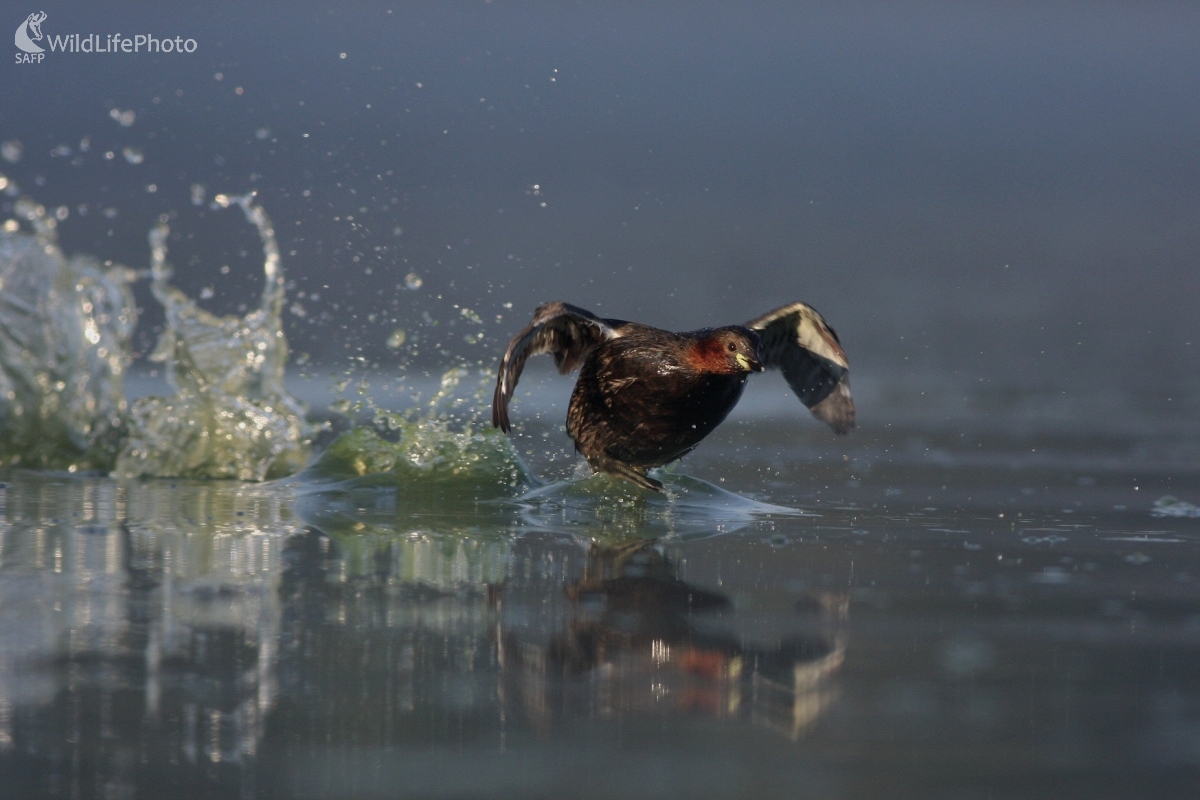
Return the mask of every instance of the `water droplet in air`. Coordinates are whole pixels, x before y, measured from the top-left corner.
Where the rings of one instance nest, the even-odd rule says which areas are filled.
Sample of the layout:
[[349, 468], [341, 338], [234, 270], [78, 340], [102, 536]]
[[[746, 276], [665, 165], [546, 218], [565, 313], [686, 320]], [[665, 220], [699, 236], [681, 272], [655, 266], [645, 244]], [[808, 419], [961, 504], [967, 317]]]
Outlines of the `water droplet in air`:
[[10, 163], [16, 163], [20, 161], [23, 153], [23, 147], [20, 141], [16, 140], [9, 140], [0, 144], [0, 156]]
[[136, 119], [136, 112], [132, 109], [124, 111], [116, 108], [112, 108], [109, 113], [110, 117], [117, 122], [123, 127], [131, 127], [134, 123]]
[[405, 285], [407, 289], [412, 290], [420, 289], [423, 284], [423, 279], [415, 273], [409, 273], [405, 279]]

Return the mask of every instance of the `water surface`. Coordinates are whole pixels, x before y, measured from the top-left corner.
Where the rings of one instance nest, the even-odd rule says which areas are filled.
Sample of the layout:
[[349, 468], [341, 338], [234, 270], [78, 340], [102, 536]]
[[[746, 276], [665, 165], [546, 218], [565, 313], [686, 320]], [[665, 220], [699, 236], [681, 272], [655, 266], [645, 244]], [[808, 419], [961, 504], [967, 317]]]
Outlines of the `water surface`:
[[[596, 478], [502, 492], [486, 502], [449, 484], [302, 476], [273, 484], [169, 480], [120, 481], [98, 476], [11, 471], [0, 494], [0, 777], [19, 797], [1151, 797], [1188, 797], [1200, 774], [1200, 590], [1200, 510], [1162, 497], [1200, 498], [1195, 467], [1154, 468], [1114, 442], [1076, 442], [1091, 470], [1063, 443], [1012, 440], [1013, 457], [986, 462], [963, 447], [930, 458], [912, 439], [868, 428], [846, 448], [789, 419], [734, 422], [689, 459], [672, 502]], [[729, 504], [713, 483], [760, 500]], [[778, 445], [780, 426], [798, 427], [793, 444]]]

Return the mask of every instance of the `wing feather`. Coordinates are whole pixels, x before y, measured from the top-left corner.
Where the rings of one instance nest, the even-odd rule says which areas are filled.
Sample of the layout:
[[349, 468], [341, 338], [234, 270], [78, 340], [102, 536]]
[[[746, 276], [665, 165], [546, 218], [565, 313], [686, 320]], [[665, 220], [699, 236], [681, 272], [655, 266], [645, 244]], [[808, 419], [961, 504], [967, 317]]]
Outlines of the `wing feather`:
[[501, 361], [493, 401], [492, 417], [494, 425], [509, 433], [508, 404], [514, 392], [525, 363], [529, 357], [544, 353], [553, 354], [559, 372], [565, 374], [579, 367], [591, 352], [602, 342], [619, 335], [615, 328], [625, 323], [617, 320], [604, 320], [581, 308], [557, 301], [539, 305], [530, 323], [512, 339]]
[[840, 435], [848, 432], [855, 427], [855, 409], [849, 387], [847, 358], [835, 332], [816, 310], [805, 304], [797, 302], [781, 307], [748, 322], [746, 326], [758, 332], [760, 339], [760, 358], [765, 368], [780, 368], [789, 385], [805, 406]]

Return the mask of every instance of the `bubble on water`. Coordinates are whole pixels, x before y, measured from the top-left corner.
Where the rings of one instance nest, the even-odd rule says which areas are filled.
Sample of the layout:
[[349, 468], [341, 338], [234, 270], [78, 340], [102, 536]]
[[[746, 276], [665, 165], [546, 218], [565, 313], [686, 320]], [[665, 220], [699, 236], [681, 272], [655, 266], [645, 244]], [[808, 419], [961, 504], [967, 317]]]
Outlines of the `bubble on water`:
[[423, 284], [423, 280], [416, 272], [412, 272], [405, 276], [405, 287], [409, 290], [419, 290]]
[[21, 160], [23, 153], [23, 147], [20, 141], [16, 140], [9, 140], [0, 144], [0, 155], [4, 160], [14, 164]]
[[141, 151], [135, 148], [127, 146], [123, 148], [122, 153], [127, 162], [135, 165], [143, 163], [144, 159], [144, 156]]
[[386, 345], [390, 348], [395, 349], [400, 347], [406, 342], [406, 332], [402, 329], [398, 328], [391, 333], [386, 342]]
[[110, 118], [117, 122], [123, 127], [131, 127], [136, 120], [136, 112], [131, 109], [123, 111], [115, 107], [109, 111]]

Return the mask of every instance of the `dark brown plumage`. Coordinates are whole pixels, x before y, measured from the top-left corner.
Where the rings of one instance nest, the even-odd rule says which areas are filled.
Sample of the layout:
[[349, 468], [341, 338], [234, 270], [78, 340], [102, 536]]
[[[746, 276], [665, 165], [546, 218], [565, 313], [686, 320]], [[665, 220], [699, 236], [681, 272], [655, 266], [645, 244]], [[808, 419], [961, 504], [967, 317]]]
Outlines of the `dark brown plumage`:
[[785, 306], [742, 325], [675, 334], [638, 323], [599, 318], [583, 309], [556, 301], [539, 305], [530, 324], [513, 338], [502, 360], [493, 400], [493, 424], [508, 433], [510, 426], [507, 408], [526, 360], [534, 354], [552, 353], [561, 374], [582, 367], [568, 407], [567, 431], [594, 470], [606, 472], [647, 488], [661, 490], [662, 483], [647, 476], [646, 471], [684, 456], [722, 422], [739, 399], [749, 373], [778, 367], [802, 402], [839, 434], [854, 428], [854, 407], [849, 390], [847, 361], [834, 332], [814, 310], [800, 302]]

